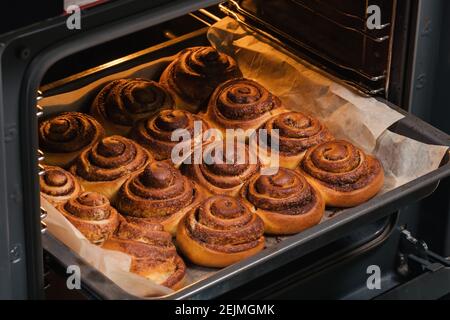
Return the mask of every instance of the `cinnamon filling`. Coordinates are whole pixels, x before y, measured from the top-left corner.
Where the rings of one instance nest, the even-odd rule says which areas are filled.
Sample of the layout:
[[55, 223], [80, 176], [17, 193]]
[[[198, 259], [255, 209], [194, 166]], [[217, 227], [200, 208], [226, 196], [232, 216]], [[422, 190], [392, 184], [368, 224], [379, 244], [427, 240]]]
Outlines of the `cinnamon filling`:
[[86, 114], [75, 112], [67, 112], [39, 123], [39, 144], [41, 149], [46, 152], [67, 153], [80, 150], [99, 138], [103, 135], [103, 130], [96, 120]]
[[67, 202], [64, 207], [66, 211], [72, 215], [77, 217], [81, 219], [88, 220], [98, 221], [107, 219], [110, 217], [112, 208], [111, 207], [108, 199], [104, 196], [100, 194], [93, 192], [84, 192], [75, 199], [72, 199]]
[[258, 176], [250, 180], [244, 187], [244, 195], [247, 200], [257, 208], [286, 215], [297, 215], [306, 213], [314, 206], [317, 201], [315, 193], [310, 185], [306, 181], [304, 177], [292, 170], [280, 168], [277, 174], [270, 176]]
[[216, 196], [210, 198], [202, 203], [198, 208], [190, 212], [185, 221], [188, 232], [191, 237], [203, 245], [214, 250], [226, 253], [241, 252], [253, 248], [258, 245], [264, 231], [264, 226], [262, 220], [257, 216], [249, 211], [238, 199], [225, 196]]
[[370, 183], [381, 169], [379, 162], [370, 157], [366, 157], [365, 153], [348, 142], [344, 141], [333, 141], [321, 145], [308, 151], [302, 163], [302, 169], [328, 187], [340, 191], [347, 192], [360, 189]]

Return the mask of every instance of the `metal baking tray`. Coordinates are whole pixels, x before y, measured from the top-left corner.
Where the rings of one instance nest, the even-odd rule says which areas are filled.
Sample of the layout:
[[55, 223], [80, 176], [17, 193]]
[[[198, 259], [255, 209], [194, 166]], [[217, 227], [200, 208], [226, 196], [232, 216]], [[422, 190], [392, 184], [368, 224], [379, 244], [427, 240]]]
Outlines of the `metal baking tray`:
[[[449, 152], [438, 169], [407, 184], [376, 197], [360, 206], [343, 210], [315, 226], [296, 235], [290, 236], [281, 241], [272, 241], [272, 245], [256, 255], [217, 271], [210, 276], [185, 287], [171, 294], [157, 299], [212, 299], [253, 280], [262, 275], [302, 257], [311, 252], [321, 248], [347, 235], [357, 228], [370, 224], [390, 215], [406, 205], [429, 196], [437, 187], [441, 179], [450, 176]], [[74, 90], [110, 74], [125, 70], [143, 63], [174, 54], [186, 47], [209, 44], [206, 37], [207, 27], [111, 62], [41, 87], [42, 95], [48, 96]], [[43, 249], [64, 268], [70, 265], [79, 265], [82, 277], [82, 288], [96, 298], [109, 299], [139, 299], [124, 291], [74, 253], [67, 247], [51, 235], [47, 234], [43, 236]], [[406, 116], [389, 130], [425, 143], [450, 146], [450, 137], [437, 129], [384, 100], [391, 107]]]

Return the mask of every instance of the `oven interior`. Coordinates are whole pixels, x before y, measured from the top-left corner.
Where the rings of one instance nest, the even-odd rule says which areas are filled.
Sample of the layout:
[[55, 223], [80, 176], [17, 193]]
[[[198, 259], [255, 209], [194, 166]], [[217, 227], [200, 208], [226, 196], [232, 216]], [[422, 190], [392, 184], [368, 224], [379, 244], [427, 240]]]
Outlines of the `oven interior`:
[[[368, 1], [359, 1], [351, 4], [342, 4], [337, 1], [307, 0], [286, 0], [282, 1], [240, 0], [206, 7], [110, 41], [104, 42], [60, 59], [46, 71], [41, 81], [38, 98], [73, 90], [114, 72], [124, 70], [147, 61], [174, 54], [188, 46], [207, 45], [206, 32], [208, 27], [225, 16], [230, 16], [264, 36], [288, 49], [302, 59], [323, 70], [343, 83], [365, 95], [385, 99], [401, 107], [404, 101], [405, 71], [407, 39], [401, 32], [408, 22], [409, 1], [370, 1], [382, 8], [383, 16], [381, 28], [377, 30], [368, 30], [366, 23]], [[368, 258], [375, 259], [381, 255], [383, 248], [389, 247], [390, 259], [384, 259], [386, 269], [393, 270], [397, 262], [398, 236], [393, 237], [400, 225], [414, 227], [420, 221], [410, 221], [399, 216], [397, 209], [355, 227], [335, 239], [331, 238], [324, 246], [286, 264], [246, 284], [241, 278], [242, 285], [234, 285], [217, 292], [205, 290], [195, 295], [179, 296], [174, 298], [193, 297], [197, 298], [238, 297], [247, 298], [276, 297], [298, 297], [308, 298], [306, 287], [319, 292], [318, 288], [326, 287], [326, 280], [320, 278], [321, 273], [348, 271], [350, 262]], [[43, 233], [45, 293], [47, 298], [61, 298], [62, 291], [65, 298], [130, 298], [115, 285], [93, 270], [48, 233]], [[65, 267], [70, 264], [80, 264], [90, 275], [83, 284], [83, 291], [69, 291], [65, 286]], [[382, 280], [392, 288], [407, 279], [392, 271]], [[351, 296], [339, 296], [337, 289], [326, 294], [316, 294], [318, 298], [351, 298]], [[398, 123], [393, 130], [410, 134], [411, 123]], [[427, 143], [434, 142], [433, 136], [418, 135], [414, 138]], [[357, 297], [373, 298], [376, 293], [366, 292]], [[437, 185], [431, 185], [423, 192], [423, 196], [432, 192]], [[299, 297], [299, 290], [293, 283], [304, 283]], [[342, 283], [343, 287], [356, 288], [350, 283]], [[261, 278], [271, 285], [261, 287]], [[402, 14], [396, 13], [401, 9]]]

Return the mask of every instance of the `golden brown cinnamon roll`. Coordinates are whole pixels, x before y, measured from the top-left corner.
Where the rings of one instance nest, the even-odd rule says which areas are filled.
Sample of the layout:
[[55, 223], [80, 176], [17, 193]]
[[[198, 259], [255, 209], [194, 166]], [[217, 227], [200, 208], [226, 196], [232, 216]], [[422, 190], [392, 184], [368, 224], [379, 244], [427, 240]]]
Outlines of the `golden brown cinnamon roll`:
[[104, 131], [101, 125], [95, 119], [88, 115], [77, 112], [66, 112], [42, 121], [39, 125], [39, 147], [44, 153], [45, 158], [44, 161], [45, 164], [58, 166], [66, 168], [79, 154], [84, 149], [91, 146], [101, 139], [104, 135]]
[[325, 207], [325, 203], [320, 193], [311, 186], [302, 175], [295, 171], [285, 168], [279, 168], [279, 170], [275, 175], [269, 176], [257, 175], [245, 184], [241, 191], [241, 197], [245, 203], [249, 206], [264, 220], [265, 232], [269, 234], [282, 235], [295, 234], [319, 223], [323, 215]]
[[226, 196], [214, 196], [204, 201], [198, 208], [190, 211], [179, 225], [177, 233], [177, 243], [182, 252], [186, 256], [194, 263], [202, 266], [213, 267], [225, 267], [255, 254], [263, 249], [265, 241], [263, 236], [264, 230], [264, 225], [262, 220], [258, 216], [253, 213], [238, 199]]
[[103, 139], [90, 148], [83, 151], [75, 161], [69, 171], [78, 178], [85, 190], [97, 192], [104, 194], [112, 201], [120, 187], [125, 181], [129, 177], [134, 173], [143, 169], [147, 164], [153, 160], [150, 154], [143, 148], [135, 142], [129, 139], [119, 136], [110, 136]]
[[61, 168], [54, 166], [44, 166], [45, 172], [40, 178], [40, 192], [41, 196], [54, 205], [67, 202], [69, 200], [78, 196], [82, 190], [81, 186], [75, 177], [70, 173]]
[[338, 207], [350, 207], [358, 205], [368, 200], [377, 194], [383, 185], [384, 181], [384, 173], [381, 163], [374, 157], [366, 154], [361, 150], [347, 141], [337, 140], [318, 145], [310, 149], [306, 154], [299, 167], [300, 171], [303, 173], [310, 183], [316, 187], [322, 194], [327, 205]]
[[58, 207], [59, 211], [89, 240], [96, 244], [100, 244], [111, 236], [118, 226], [119, 216], [116, 210], [111, 206], [109, 201], [104, 195], [93, 192], [82, 192], [77, 198], [73, 198], [64, 204], [60, 204]]
[[193, 47], [181, 51], [176, 58], [166, 69], [163, 73], [160, 80], [177, 98], [177, 105], [181, 108], [194, 112], [198, 111], [207, 101], [210, 95], [219, 84], [227, 80], [243, 76], [235, 60], [229, 56], [219, 52], [215, 49], [211, 47]]
[[190, 209], [201, 201], [202, 197], [202, 193], [188, 178], [184, 176], [168, 162], [152, 162], [140, 173], [129, 178], [122, 186], [118, 194], [116, 206], [120, 213], [129, 216], [144, 218], [149, 221], [162, 224], [166, 231], [175, 234], [177, 226], [180, 220]]
[[135, 123], [139, 120], [151, 116], [157, 111], [174, 107], [174, 100], [170, 92], [157, 82], [144, 79], [137, 78], [135, 79], [123, 79], [115, 80], [107, 84], [97, 95], [91, 107], [91, 113], [105, 128], [107, 135], [127, 135]]
[[[172, 134], [179, 129], [184, 129], [189, 134], [190, 140], [184, 140], [180, 143], [186, 144], [191, 151], [197, 146], [208, 143], [209, 141], [203, 142], [203, 135], [206, 130], [210, 129], [210, 125], [199, 116], [183, 110], [164, 110], [159, 112], [153, 117], [140, 121], [133, 129], [130, 134], [130, 137], [148, 150], [156, 160], [165, 160], [170, 159], [174, 160], [172, 153], [173, 148], [181, 142], [179, 141], [172, 141]], [[179, 165], [181, 162], [173, 164]]]
[[[287, 112], [271, 118], [259, 129], [267, 129], [267, 141], [260, 142], [260, 147], [264, 148], [268, 151], [270, 156], [271, 139], [278, 138], [278, 150], [277, 154], [280, 166], [292, 169], [296, 168], [305, 154], [307, 149], [314, 146], [335, 139], [326, 126], [321, 123], [318, 119], [307, 116], [299, 112]], [[265, 152], [260, 152], [259, 154], [264, 164], [270, 160], [269, 157], [261, 157]]]
[[178, 255], [175, 247], [172, 242], [172, 238], [170, 234], [164, 231], [161, 225], [149, 222], [142, 219], [127, 217], [125, 218], [121, 217], [120, 225], [115, 235], [108, 240], [103, 244], [103, 248], [113, 250], [124, 252], [132, 257], [132, 261], [130, 271], [147, 278], [158, 284], [177, 290], [183, 286], [185, 277], [186, 267], [183, 261]]
[[243, 143], [235, 143], [233, 152], [227, 149], [225, 141], [219, 141], [210, 144], [204, 147], [201, 159], [194, 159], [193, 163], [189, 164], [184, 163], [181, 168], [183, 173], [195, 181], [208, 193], [212, 195], [225, 195], [234, 196], [238, 194], [240, 189], [244, 183], [258, 172], [260, 168], [260, 162], [258, 157]]
[[255, 129], [259, 127], [271, 117], [280, 113], [286, 111], [279, 98], [272, 94], [261, 85], [255, 81], [242, 78], [227, 81], [218, 86], [210, 98], [205, 119], [210, 121], [212, 125], [223, 131], [226, 129]]

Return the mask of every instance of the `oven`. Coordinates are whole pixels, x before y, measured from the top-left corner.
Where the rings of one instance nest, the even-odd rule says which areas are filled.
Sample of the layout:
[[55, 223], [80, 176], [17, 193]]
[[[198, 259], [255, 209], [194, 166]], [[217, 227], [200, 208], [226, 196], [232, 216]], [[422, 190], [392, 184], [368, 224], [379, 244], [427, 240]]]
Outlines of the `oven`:
[[[1, 154], [0, 159], [0, 206], [0, 298], [79, 299], [134, 299], [138, 297], [129, 294], [82, 259], [45, 229], [46, 212], [40, 207], [39, 182], [43, 156], [38, 147], [38, 119], [48, 112], [39, 105], [42, 99], [78, 89], [102, 78], [174, 54], [187, 47], [209, 45], [207, 33], [211, 26], [225, 18], [232, 20], [362, 97], [378, 99], [405, 117], [388, 128], [394, 132], [427, 144], [450, 146], [448, 122], [442, 120], [448, 113], [445, 107], [445, 80], [449, 73], [449, 43], [446, 37], [444, 13], [450, 13], [450, 5], [445, 1], [381, 0], [341, 2], [316, 0], [283, 0], [195, 1], [161, 0], [156, 1], [118, 0], [93, 2], [80, 8], [81, 29], [69, 29], [67, 23], [70, 13], [65, 13], [62, 7], [44, 8], [18, 25], [2, 27], [0, 113]], [[166, 299], [215, 299], [219, 298], [262, 299], [438, 299], [448, 297], [450, 290], [450, 250], [449, 155], [448, 151], [438, 168], [360, 206], [342, 211], [316, 226], [286, 239], [275, 239], [273, 245], [261, 253], [204, 277], [184, 288], [161, 298]], [[81, 270], [81, 290], [70, 290], [66, 285], [67, 267], [76, 264]], [[381, 269], [379, 287], [373, 288], [368, 285], [370, 265]], [[367, 21], [379, 8], [381, 15], [370, 28]]]

